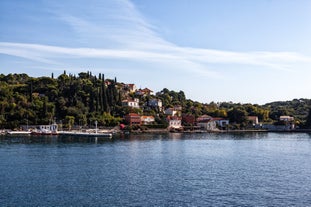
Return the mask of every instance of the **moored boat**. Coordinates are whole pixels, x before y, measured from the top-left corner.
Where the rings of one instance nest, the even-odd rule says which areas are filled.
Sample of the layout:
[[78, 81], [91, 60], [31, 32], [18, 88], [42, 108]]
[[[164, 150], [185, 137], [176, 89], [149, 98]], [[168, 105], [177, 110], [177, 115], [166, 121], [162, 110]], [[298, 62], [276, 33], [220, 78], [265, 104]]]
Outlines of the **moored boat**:
[[112, 133], [103, 133], [89, 132], [73, 131], [61, 131], [57, 134], [61, 135], [65, 135], [78, 136], [85, 136], [100, 137], [106, 137], [110, 138], [112, 137]]
[[57, 124], [52, 124], [50, 125], [39, 125], [36, 129], [32, 131], [32, 135], [57, 135], [58, 133], [58, 128]]
[[8, 131], [7, 134], [12, 135], [29, 135], [33, 132], [29, 131]]

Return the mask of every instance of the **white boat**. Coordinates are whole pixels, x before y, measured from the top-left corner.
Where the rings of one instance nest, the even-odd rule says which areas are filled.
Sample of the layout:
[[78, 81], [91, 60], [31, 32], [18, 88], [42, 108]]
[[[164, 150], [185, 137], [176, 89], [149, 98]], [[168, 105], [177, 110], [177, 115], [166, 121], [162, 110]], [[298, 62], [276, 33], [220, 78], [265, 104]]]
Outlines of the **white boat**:
[[8, 131], [7, 133], [10, 135], [30, 135], [31, 133], [31, 131]]
[[100, 137], [107, 137], [111, 138], [112, 137], [112, 133], [103, 133], [89, 132], [73, 131], [59, 131], [58, 134], [61, 135], [65, 135], [80, 136], [85, 136]]
[[58, 134], [60, 135], [64, 135], [81, 136], [86, 136], [99, 137], [103, 137], [112, 138], [112, 133], [108, 132], [98, 132], [97, 123], [99, 122], [95, 121], [95, 128], [96, 126], [95, 130], [87, 131], [84, 132], [80, 131], [59, 131]]
[[57, 135], [58, 133], [58, 127], [56, 123], [49, 125], [40, 125], [34, 130], [32, 132], [33, 135]]

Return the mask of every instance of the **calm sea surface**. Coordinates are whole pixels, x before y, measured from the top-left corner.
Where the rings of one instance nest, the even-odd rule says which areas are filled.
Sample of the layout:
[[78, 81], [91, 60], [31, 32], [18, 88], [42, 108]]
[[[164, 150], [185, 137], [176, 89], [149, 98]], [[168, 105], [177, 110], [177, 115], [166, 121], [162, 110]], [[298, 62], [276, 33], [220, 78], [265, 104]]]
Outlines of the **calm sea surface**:
[[129, 137], [110, 140], [81, 137], [82, 138], [64, 137], [16, 137], [0, 136], [0, 206], [311, 206], [311, 134], [303, 133], [258, 133], [236, 134], [175, 134], [155, 134], [133, 135]]

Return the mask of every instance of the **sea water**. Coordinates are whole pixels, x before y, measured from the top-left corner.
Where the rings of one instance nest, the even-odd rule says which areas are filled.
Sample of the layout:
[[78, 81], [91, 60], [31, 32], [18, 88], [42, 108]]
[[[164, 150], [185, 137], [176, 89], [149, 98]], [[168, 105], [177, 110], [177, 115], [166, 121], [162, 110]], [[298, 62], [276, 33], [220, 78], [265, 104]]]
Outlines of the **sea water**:
[[303, 133], [276, 133], [188, 134], [172, 133], [168, 134], [149, 134], [131, 135], [124, 137], [114, 137], [114, 139], [81, 137], [18, 137], [0, 136], [0, 206], [7, 206], [311, 206], [311, 134]]

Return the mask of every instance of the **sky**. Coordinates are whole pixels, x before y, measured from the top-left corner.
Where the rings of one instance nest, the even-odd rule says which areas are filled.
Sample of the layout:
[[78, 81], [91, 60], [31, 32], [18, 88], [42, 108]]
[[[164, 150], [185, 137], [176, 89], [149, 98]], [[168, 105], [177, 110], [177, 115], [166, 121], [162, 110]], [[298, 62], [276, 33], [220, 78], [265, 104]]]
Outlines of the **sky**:
[[184, 91], [187, 98], [204, 103], [215, 102], [226, 102], [262, 104], [274, 101], [283, 101], [298, 98], [311, 98], [311, 0], [305, 0], [234, 0], [159, 0], [155, 1], [141, 0], [68, 0], [64, 1], [44, 0], [0, 0], [0, 74], [25, 73], [33, 77], [50, 76], [53, 72], [55, 78], [65, 70], [69, 74], [90, 71], [94, 74], [104, 73], [106, 78], [117, 78], [118, 82], [133, 83], [139, 88], [148, 88], [156, 92], [166, 88], [177, 91]]

